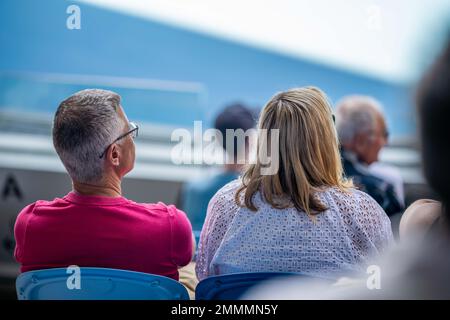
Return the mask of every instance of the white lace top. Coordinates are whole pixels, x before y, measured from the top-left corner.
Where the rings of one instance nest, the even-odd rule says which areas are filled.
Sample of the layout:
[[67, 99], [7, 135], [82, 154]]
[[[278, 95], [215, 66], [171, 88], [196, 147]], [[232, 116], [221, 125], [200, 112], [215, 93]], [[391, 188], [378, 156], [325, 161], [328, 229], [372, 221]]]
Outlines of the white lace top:
[[255, 212], [247, 208], [238, 206], [234, 199], [236, 191], [241, 185], [240, 180], [234, 180], [220, 189], [210, 201], [205, 222], [201, 234], [198, 250], [196, 272], [199, 280], [212, 275], [242, 272], [298, 272], [313, 276], [333, 279], [351, 272], [361, 272], [371, 260], [379, 255], [383, 249], [394, 242], [389, 218], [375, 200], [365, 193], [354, 189], [350, 193], [345, 193], [336, 188], [328, 188], [316, 195], [329, 209], [317, 215], [315, 224], [305, 213], [292, 208], [276, 209], [263, 200], [260, 193], [255, 194], [253, 200], [259, 211]]

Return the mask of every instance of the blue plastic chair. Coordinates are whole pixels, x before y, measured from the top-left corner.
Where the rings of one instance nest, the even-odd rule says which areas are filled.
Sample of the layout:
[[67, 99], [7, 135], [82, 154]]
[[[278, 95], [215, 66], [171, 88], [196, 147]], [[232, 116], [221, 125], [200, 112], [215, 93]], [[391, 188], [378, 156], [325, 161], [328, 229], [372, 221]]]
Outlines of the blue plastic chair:
[[68, 278], [72, 275], [67, 273], [67, 268], [58, 268], [32, 271], [23, 273], [17, 278], [16, 283], [17, 296], [19, 300], [189, 300], [189, 296], [185, 287], [180, 283], [170, 278], [162, 276], [131, 271], [103, 268], [80, 267], [80, 289], [69, 289], [67, 284]]
[[298, 275], [294, 273], [263, 272], [258, 272], [254, 273], [239, 273], [213, 276], [206, 278], [199, 282], [196, 288], [196, 300], [234, 300], [240, 297], [249, 289], [258, 284], [276, 277]]
[[255, 286], [260, 284], [265, 281], [285, 277], [294, 277], [297, 279], [302, 278], [300, 279], [307, 281], [315, 278], [297, 273], [271, 272], [256, 272], [254, 273], [240, 273], [212, 276], [204, 279], [198, 283], [195, 293], [196, 297], [196, 300], [235, 300], [241, 297], [250, 289]]

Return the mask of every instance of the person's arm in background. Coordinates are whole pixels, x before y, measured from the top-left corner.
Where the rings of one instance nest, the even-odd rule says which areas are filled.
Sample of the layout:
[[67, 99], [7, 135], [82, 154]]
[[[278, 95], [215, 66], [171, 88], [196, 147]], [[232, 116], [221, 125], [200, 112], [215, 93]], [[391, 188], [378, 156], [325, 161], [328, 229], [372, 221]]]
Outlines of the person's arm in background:
[[435, 200], [427, 199], [420, 199], [411, 204], [405, 211], [400, 221], [400, 226], [399, 230], [400, 236], [400, 241], [410, 236], [424, 236], [429, 229], [432, 225], [440, 216], [442, 211], [442, 207], [441, 203]]

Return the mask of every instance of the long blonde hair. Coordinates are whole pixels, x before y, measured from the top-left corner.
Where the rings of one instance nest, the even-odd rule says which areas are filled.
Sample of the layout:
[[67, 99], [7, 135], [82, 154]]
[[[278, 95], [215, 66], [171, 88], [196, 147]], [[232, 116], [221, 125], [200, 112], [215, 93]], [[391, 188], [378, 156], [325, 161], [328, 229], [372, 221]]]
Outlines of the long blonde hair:
[[[242, 185], [237, 191], [235, 198], [237, 204], [242, 206], [240, 194], [245, 191], [244, 205], [253, 211], [257, 211], [252, 199], [256, 191], [261, 191], [264, 198], [273, 208], [283, 209], [293, 205], [297, 210], [306, 212], [310, 217], [326, 210], [326, 206], [315, 197], [315, 193], [324, 187], [337, 187], [346, 192], [352, 185], [352, 181], [344, 179], [336, 130], [334, 126], [332, 110], [327, 97], [321, 90], [315, 87], [301, 87], [279, 93], [272, 97], [262, 110], [257, 129], [266, 129], [269, 134], [271, 129], [279, 129], [279, 168], [275, 174], [269, 175], [261, 175], [262, 164], [258, 158], [254, 164], [248, 165], [242, 177]], [[258, 151], [262, 146], [262, 139], [258, 139]]]

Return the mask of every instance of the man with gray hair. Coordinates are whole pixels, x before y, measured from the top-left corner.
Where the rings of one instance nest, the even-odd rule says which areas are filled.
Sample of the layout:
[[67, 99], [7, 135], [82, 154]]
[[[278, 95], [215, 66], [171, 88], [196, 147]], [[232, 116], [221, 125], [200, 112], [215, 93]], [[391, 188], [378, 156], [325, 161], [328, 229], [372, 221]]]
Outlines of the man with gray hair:
[[39, 269], [66, 267], [70, 265], [124, 269], [162, 275], [178, 280], [178, 268], [186, 265], [191, 261], [193, 248], [191, 225], [184, 212], [171, 205], [166, 205], [160, 202], [156, 204], [136, 203], [122, 196], [121, 183], [123, 177], [134, 168], [135, 146], [133, 140], [138, 135], [138, 127], [127, 119], [120, 103], [120, 96], [114, 92], [96, 89], [89, 89], [75, 93], [60, 104], [55, 114], [53, 128], [53, 141], [55, 149], [72, 180], [72, 191], [62, 198], [57, 198], [52, 201], [38, 201], [25, 207], [18, 216], [15, 226], [15, 235], [16, 241], [15, 258], [21, 265], [21, 272]]
[[342, 149], [343, 166], [346, 175], [352, 178], [356, 185], [363, 191], [369, 194], [376, 200], [389, 216], [391, 216], [402, 211], [403, 206], [397, 197], [393, 185], [389, 182], [375, 175], [369, 170], [369, 166], [379, 160], [378, 157], [380, 151], [387, 142], [388, 137], [388, 133], [380, 104], [373, 98], [366, 96], [355, 96], [344, 97], [337, 105], [336, 114], [336, 126]]

